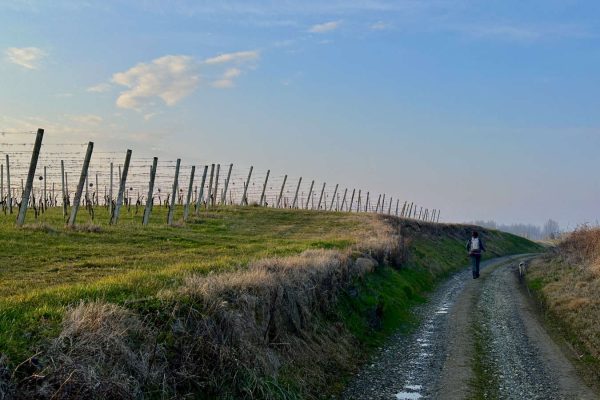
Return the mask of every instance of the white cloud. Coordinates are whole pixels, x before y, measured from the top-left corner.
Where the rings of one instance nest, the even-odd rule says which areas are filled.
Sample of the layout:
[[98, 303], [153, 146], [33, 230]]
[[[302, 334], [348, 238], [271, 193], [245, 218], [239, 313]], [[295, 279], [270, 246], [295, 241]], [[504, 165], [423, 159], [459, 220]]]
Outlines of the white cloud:
[[103, 118], [99, 116], [91, 114], [86, 114], [82, 115], [70, 115], [68, 116], [70, 120], [83, 124], [90, 125], [96, 125], [100, 124], [103, 120]]
[[179, 56], [169, 55], [154, 60], [148, 63], [140, 63], [124, 72], [115, 73], [112, 78], [113, 83], [129, 88], [122, 92], [117, 99], [116, 103], [118, 107], [139, 110], [141, 101], [158, 96], [167, 106], [172, 106], [193, 92], [199, 84], [200, 79], [196, 62], [189, 56], [177, 55]]
[[386, 30], [390, 29], [391, 25], [387, 23], [382, 21], [378, 21], [378, 22], [372, 24], [370, 27], [371, 30]]
[[229, 68], [225, 72], [220, 79], [213, 82], [212, 86], [216, 88], [230, 88], [234, 87], [234, 79], [241, 75], [241, 70], [237, 68]]
[[244, 62], [255, 60], [259, 59], [260, 53], [255, 50], [253, 51], [244, 51], [229, 53], [222, 54], [215, 57], [209, 58], [204, 61], [204, 63], [210, 65], [226, 63], [235, 62], [239, 63]]
[[313, 25], [309, 30], [310, 33], [324, 33], [332, 31], [337, 29], [341, 25], [341, 21], [331, 21], [325, 23]]
[[86, 90], [89, 92], [99, 93], [103, 93], [108, 91], [110, 90], [112, 86], [108, 83], [101, 83], [87, 88]]
[[21, 48], [11, 47], [6, 50], [5, 54], [9, 61], [13, 63], [23, 67], [27, 69], [37, 69], [39, 62], [42, 58], [46, 56], [46, 53], [40, 49], [36, 47], [27, 47]]

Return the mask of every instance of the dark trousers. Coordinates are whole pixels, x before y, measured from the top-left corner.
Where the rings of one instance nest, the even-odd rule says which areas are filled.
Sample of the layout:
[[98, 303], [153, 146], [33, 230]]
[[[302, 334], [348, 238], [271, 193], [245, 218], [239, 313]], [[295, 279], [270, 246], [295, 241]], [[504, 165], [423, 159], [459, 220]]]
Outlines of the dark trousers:
[[480, 272], [480, 268], [481, 254], [472, 254], [471, 256], [472, 264], [472, 268], [473, 278], [475, 278], [479, 277]]

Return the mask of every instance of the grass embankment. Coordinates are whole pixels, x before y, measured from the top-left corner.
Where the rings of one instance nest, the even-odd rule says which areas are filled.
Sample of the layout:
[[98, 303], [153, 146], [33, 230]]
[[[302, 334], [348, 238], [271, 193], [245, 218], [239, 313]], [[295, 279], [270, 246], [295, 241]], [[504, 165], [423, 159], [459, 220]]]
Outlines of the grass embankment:
[[600, 327], [598, 323], [600, 315], [600, 230], [584, 228], [574, 232], [565, 238], [547, 253], [544, 257], [533, 262], [527, 273], [527, 285], [539, 301], [545, 313], [546, 321], [555, 332], [566, 340], [572, 347], [577, 355], [576, 359], [583, 376], [596, 388], [600, 387]]
[[[34, 225], [16, 229], [11, 217], [0, 217], [0, 347], [10, 380], [0, 367], [0, 393], [9, 392], [40, 398], [111, 398], [192, 396], [204, 398], [308, 398], [321, 396], [327, 387], [355, 368], [357, 362], [395, 330], [409, 322], [409, 309], [437, 280], [466, 263], [464, 245], [470, 227], [423, 224], [364, 214], [326, 213], [256, 208], [229, 208], [208, 212], [177, 227], [164, 226], [166, 210], [156, 207], [150, 226], [142, 227], [132, 208], [115, 227], [104, 223], [77, 230], [64, 229], [60, 210], [50, 210]], [[537, 251], [532, 243], [508, 234], [484, 231], [489, 256]], [[96, 210], [96, 223], [107, 220], [106, 210]], [[88, 218], [82, 209], [81, 221]]]

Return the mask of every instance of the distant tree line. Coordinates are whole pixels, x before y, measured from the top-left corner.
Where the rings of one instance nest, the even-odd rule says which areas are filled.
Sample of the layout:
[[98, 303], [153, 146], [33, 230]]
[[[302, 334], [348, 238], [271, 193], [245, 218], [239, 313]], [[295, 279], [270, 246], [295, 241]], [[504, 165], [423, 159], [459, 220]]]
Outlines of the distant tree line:
[[557, 238], [560, 234], [560, 227], [557, 221], [550, 219], [542, 227], [531, 224], [513, 224], [509, 225], [505, 224], [499, 224], [492, 220], [488, 221], [482, 221], [482, 220], [471, 222], [475, 225], [498, 230], [510, 233], [534, 240], [552, 239]]

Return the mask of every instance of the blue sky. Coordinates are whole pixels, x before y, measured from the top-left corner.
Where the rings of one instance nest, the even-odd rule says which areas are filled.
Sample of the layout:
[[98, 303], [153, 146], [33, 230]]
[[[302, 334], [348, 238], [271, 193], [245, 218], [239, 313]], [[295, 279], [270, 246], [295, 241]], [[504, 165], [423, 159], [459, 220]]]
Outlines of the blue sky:
[[130, 146], [136, 155], [154, 155], [171, 160], [181, 156], [189, 165], [223, 161], [312, 179], [379, 192], [441, 210], [445, 221], [492, 219], [502, 222], [541, 222], [554, 217], [564, 228], [598, 220], [600, 185], [597, 175], [600, 138], [600, 3], [595, 1], [557, 0], [534, 1], [368, 0], [330, 1], [27, 1], [0, 2], [0, 132], [47, 128], [46, 142], [76, 143], [94, 140], [99, 149], [122, 150]]

